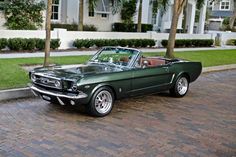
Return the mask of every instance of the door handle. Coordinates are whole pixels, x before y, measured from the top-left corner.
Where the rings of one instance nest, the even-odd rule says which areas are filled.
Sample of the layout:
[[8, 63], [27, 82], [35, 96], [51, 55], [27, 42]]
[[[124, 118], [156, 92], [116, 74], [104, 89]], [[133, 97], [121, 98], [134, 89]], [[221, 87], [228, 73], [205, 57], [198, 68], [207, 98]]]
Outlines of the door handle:
[[169, 70], [169, 68], [167, 67], [163, 67], [167, 73]]

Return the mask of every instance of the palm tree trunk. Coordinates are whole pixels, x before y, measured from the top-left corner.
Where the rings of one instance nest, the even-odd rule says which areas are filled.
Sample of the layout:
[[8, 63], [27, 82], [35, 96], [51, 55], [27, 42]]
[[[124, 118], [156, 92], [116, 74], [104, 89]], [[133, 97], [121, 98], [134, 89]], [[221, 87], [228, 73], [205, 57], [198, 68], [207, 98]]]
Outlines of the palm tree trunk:
[[142, 30], [141, 26], [142, 28], [142, 0], [140, 0], [139, 8], [138, 13], [138, 21], [137, 28], [137, 32], [141, 32]]
[[[185, 5], [184, 9], [183, 8], [184, 18], [183, 19], [182, 27], [183, 27], [183, 33], [187, 33], [187, 30], [186, 30], [187, 27], [186, 26], [187, 26], [187, 5]], [[186, 3], [188, 3], [187, 1]], [[187, 0], [188, 1], [188, 0]]]
[[236, 0], [234, 0], [233, 4], [234, 2], [234, 14], [233, 15], [230, 19], [229, 24], [231, 31], [233, 29], [235, 20], [236, 20]]
[[52, 0], [48, 0], [47, 5], [46, 23], [46, 33], [45, 48], [45, 52], [44, 63], [44, 67], [49, 66], [50, 49], [51, 31], [51, 23], [52, 7]]
[[79, 5], [79, 22], [78, 29], [79, 31], [83, 31], [83, 22], [84, 12], [83, 14], [84, 10], [84, 0], [80, 0]]
[[174, 51], [175, 41], [177, 29], [178, 22], [179, 16], [181, 13], [183, 9], [183, 8], [186, 4], [186, 0], [174, 0], [173, 13], [171, 26], [171, 30], [170, 30], [168, 42], [166, 54], [165, 56], [168, 58], [174, 58], [174, 53], [173, 55]]

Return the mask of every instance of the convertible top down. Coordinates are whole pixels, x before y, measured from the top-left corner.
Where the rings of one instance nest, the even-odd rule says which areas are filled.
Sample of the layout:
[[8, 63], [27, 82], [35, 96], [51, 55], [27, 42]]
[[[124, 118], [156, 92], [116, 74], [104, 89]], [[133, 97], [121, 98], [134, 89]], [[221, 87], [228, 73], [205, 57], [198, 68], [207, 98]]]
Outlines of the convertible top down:
[[29, 73], [32, 82], [29, 86], [34, 94], [41, 97], [45, 100], [63, 105], [68, 104], [74, 105], [79, 104], [85, 104], [90, 114], [97, 116], [104, 116], [110, 113], [113, 107], [114, 100], [131, 96], [135, 96], [169, 90], [171, 95], [178, 97], [183, 97], [188, 92], [189, 84], [197, 79], [201, 73], [202, 69], [202, 66], [200, 62], [193, 62], [176, 59], [168, 59], [160, 57], [143, 57], [141, 51], [134, 49], [119, 47], [105, 47], [100, 50], [85, 64], [78, 66], [69, 67], [67, 66], [56, 66], [44, 68], [36, 68]]

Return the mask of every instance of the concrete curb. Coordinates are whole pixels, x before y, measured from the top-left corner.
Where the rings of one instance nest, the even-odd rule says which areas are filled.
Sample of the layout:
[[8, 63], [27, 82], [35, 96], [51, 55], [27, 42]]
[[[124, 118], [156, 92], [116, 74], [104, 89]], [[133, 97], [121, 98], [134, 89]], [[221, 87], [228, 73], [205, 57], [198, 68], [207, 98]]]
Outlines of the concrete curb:
[[7, 100], [22, 98], [26, 98], [34, 96], [33, 95], [29, 88], [20, 88], [16, 89], [2, 90], [0, 90], [0, 101]]
[[[33, 97], [33, 95], [29, 88], [20, 88], [18, 89], [1, 90], [0, 91], [0, 101], [9, 100], [13, 99], [26, 98]], [[206, 73], [220, 71], [227, 70], [236, 69], [236, 64], [229, 64], [231, 65], [216, 66], [203, 68], [202, 73]]]
[[202, 73], [206, 73], [219, 71], [226, 70], [236, 69], [236, 64], [230, 64], [228, 65], [223, 65], [219, 66], [207, 67], [203, 68]]

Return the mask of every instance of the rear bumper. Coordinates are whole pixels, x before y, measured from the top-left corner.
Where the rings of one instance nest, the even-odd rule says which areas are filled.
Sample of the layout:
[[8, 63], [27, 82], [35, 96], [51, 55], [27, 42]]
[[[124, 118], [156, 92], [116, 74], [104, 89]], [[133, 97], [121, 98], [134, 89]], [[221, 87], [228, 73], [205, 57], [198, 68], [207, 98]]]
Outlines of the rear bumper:
[[46, 95], [52, 97], [56, 97], [60, 104], [63, 105], [65, 104], [63, 103], [62, 99], [67, 99], [76, 101], [77, 100], [84, 99], [88, 97], [88, 95], [82, 92], [78, 93], [80, 94], [65, 93], [54, 91], [52, 91], [46, 90], [40, 87], [36, 86], [32, 84], [28, 84], [28, 85], [32, 92], [35, 96], [39, 96], [41, 97], [42, 95]]

